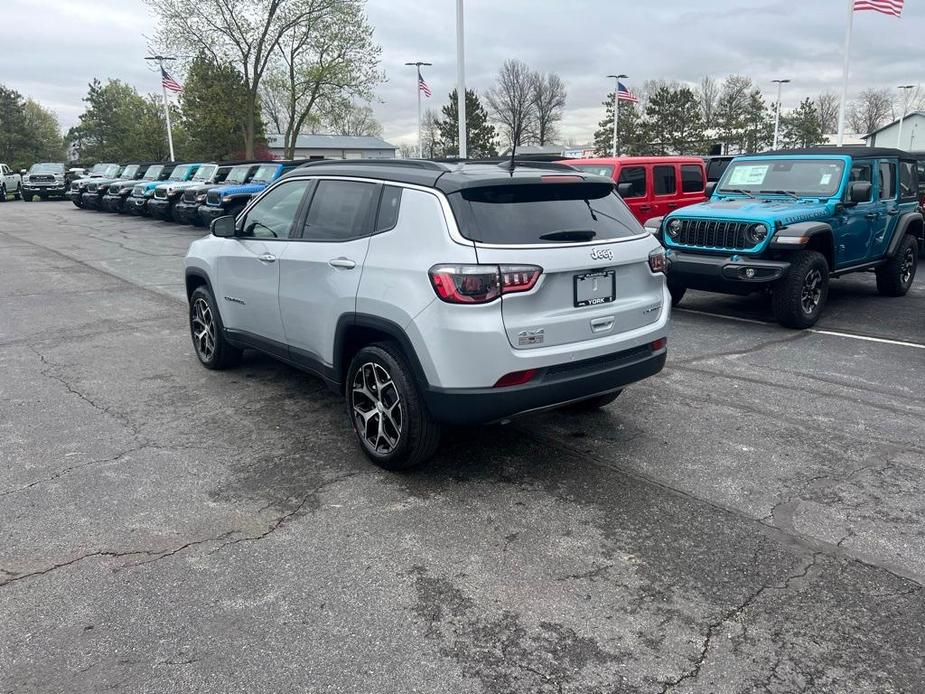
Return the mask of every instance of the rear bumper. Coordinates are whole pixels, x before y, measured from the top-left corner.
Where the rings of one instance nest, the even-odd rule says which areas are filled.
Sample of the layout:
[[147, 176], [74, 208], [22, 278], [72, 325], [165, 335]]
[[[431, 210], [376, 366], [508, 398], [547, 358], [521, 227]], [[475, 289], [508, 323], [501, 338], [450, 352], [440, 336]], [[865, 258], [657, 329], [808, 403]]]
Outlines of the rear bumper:
[[790, 267], [790, 262], [779, 261], [735, 255], [729, 256], [719, 256], [691, 253], [672, 249], [667, 253], [670, 264], [668, 276], [671, 283], [682, 287], [729, 293], [748, 293], [781, 278]]
[[617, 390], [627, 385], [657, 374], [664, 367], [668, 348], [655, 351], [648, 344], [638, 347], [580, 361], [547, 367], [529, 383], [521, 386], [498, 388], [448, 389], [430, 387], [423, 393], [429, 412], [439, 421], [454, 425], [474, 425], [492, 422], [539, 410], [546, 409]]

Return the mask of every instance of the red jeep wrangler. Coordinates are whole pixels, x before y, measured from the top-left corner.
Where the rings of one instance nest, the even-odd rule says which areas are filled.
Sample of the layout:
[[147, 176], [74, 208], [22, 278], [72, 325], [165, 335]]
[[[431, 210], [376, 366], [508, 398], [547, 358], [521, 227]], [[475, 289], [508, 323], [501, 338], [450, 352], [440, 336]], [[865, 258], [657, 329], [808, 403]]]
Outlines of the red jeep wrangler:
[[652, 218], [666, 215], [674, 209], [705, 201], [706, 173], [703, 157], [683, 156], [652, 156], [648, 157], [630, 157], [562, 160], [558, 163], [567, 164], [581, 171], [611, 177], [617, 184], [618, 192], [641, 224]]

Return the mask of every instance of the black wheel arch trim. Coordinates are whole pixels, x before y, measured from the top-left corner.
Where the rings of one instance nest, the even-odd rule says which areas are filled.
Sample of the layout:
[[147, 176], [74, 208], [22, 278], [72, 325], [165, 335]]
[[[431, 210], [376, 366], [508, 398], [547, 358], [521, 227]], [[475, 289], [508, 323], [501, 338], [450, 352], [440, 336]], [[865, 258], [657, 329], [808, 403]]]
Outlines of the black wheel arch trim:
[[894, 232], [887, 250], [886, 257], [890, 258], [894, 257], [899, 247], [902, 240], [908, 232], [910, 226], [916, 222], [920, 225], [920, 232], [915, 236], [921, 240], [925, 240], [925, 219], [921, 213], [917, 211], [912, 211], [901, 216], [897, 223], [896, 229]]
[[405, 330], [398, 324], [382, 317], [363, 313], [343, 314], [338, 321], [335, 333], [333, 362], [333, 373], [337, 378], [338, 382], [343, 382], [346, 377], [346, 371], [349, 366], [345, 361], [345, 349], [347, 336], [350, 329], [356, 327], [376, 330], [387, 335], [398, 343], [409, 362], [415, 379], [422, 388], [428, 388], [429, 384], [417, 354]]
[[193, 290], [190, 287], [190, 278], [198, 278], [202, 280], [209, 290], [213, 297], [215, 297], [215, 293], [211, 284], [211, 281], [206, 271], [195, 267], [188, 267], [185, 271], [185, 283], [188, 301]]

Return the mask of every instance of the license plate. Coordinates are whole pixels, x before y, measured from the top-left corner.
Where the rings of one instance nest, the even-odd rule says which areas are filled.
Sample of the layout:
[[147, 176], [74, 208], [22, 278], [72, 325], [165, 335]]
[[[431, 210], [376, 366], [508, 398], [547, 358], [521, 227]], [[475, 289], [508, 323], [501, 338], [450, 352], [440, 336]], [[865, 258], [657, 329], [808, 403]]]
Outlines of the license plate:
[[616, 279], [614, 270], [604, 270], [574, 276], [574, 307], [590, 306], [612, 302], [615, 300]]

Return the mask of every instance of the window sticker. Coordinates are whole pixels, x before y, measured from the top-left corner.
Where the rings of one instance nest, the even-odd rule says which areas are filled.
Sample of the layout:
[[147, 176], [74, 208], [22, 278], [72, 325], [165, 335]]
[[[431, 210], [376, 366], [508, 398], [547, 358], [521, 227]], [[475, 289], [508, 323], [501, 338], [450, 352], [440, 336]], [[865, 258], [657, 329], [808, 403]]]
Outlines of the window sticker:
[[761, 185], [764, 181], [770, 165], [739, 165], [734, 168], [730, 176], [728, 184], [732, 186], [743, 186]]
[[832, 177], [832, 173], [826, 173], [822, 174], [819, 185], [825, 186], [830, 184]]

